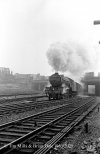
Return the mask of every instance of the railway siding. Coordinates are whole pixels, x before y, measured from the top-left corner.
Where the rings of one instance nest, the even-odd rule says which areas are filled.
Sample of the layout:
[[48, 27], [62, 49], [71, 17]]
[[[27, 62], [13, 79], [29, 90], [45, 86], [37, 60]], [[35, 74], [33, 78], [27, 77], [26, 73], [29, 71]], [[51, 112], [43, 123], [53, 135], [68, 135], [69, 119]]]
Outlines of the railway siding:
[[[5, 114], [9, 114], [13, 112], [17, 112], [17, 114], [19, 109], [19, 112], [23, 112], [23, 111], [35, 109], [45, 107], [49, 107], [51, 105], [55, 106], [56, 103], [56, 105], [59, 104], [64, 104], [65, 101], [64, 100], [62, 101], [53, 101], [49, 102], [48, 100], [36, 101], [27, 101], [27, 97], [26, 100], [20, 101], [17, 100], [13, 102], [12, 101], [5, 104], [0, 104], [0, 116], [4, 115]], [[66, 103], [72, 100], [70, 99], [71, 100], [66, 100]]]

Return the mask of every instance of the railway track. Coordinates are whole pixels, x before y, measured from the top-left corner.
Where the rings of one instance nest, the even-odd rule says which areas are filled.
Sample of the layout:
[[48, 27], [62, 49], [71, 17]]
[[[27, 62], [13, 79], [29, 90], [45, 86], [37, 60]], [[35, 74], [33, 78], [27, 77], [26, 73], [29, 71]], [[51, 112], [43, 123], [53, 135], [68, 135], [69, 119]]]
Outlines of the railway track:
[[25, 101], [18, 101], [7, 103], [2, 105], [1, 103], [0, 105], [0, 115], [1, 117], [5, 115], [9, 115], [13, 113], [17, 113], [17, 114], [19, 113], [28, 111], [33, 110], [45, 108], [58, 105], [61, 105], [65, 103], [71, 103], [71, 100], [72, 102], [75, 98], [66, 100], [58, 101], [53, 101], [55, 100], [51, 101], [46, 100], [38, 101], [34, 101], [36, 102], [24, 100]]
[[21, 101], [25, 100], [32, 101], [30, 100], [34, 101], [39, 98], [46, 98], [46, 95], [39, 95], [29, 94], [31, 95], [27, 94], [29, 95], [15, 95], [11, 96], [13, 95], [8, 96], [10, 95], [6, 96], [0, 96], [0, 104], [3, 104], [8, 102]]
[[34, 154], [32, 153], [39, 154], [44, 154], [50, 150], [58, 141], [76, 125], [84, 116], [96, 106], [94, 98], [88, 98], [86, 99], [77, 99], [73, 101], [73, 104], [62, 105], [53, 109], [31, 116], [20, 120], [5, 124], [1, 126], [0, 127], [0, 152], [3, 153], [10, 154], [17, 153], [15, 154], [29, 153]]

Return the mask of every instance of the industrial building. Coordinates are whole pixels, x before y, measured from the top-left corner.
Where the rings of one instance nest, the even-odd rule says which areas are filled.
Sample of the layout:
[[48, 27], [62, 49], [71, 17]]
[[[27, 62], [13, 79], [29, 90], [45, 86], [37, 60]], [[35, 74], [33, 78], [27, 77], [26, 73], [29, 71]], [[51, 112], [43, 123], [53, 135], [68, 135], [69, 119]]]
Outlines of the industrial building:
[[100, 73], [98, 73], [98, 76], [94, 76], [94, 72], [90, 72], [86, 73], [84, 77], [83, 77], [81, 81], [82, 81], [84, 88], [84, 94], [92, 95], [96, 96], [100, 96]]

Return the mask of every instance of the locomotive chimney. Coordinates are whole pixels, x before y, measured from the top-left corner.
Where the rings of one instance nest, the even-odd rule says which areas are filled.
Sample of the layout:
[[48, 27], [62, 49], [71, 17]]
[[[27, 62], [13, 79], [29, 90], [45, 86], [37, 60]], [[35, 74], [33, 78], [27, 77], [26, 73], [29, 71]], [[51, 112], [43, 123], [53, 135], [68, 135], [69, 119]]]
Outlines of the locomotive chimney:
[[58, 74], [58, 72], [55, 72], [55, 74]]

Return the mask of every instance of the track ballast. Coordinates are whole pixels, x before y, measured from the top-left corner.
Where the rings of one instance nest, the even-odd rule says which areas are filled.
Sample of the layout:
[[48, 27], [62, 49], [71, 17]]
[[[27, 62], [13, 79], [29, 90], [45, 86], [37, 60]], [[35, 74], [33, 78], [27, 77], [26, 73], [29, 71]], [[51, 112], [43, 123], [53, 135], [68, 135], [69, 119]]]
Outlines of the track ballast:
[[[54, 109], [49, 110], [30, 117], [25, 118], [18, 121], [16, 121], [0, 126], [0, 152], [3, 153], [28, 153], [43, 154], [50, 150], [59, 140], [75, 126], [88, 112], [86, 113], [83, 112], [87, 112], [85, 111], [90, 110], [91, 105], [92, 107], [91, 109], [97, 105], [93, 102], [95, 102], [95, 98], [89, 98], [91, 97], [87, 98], [78, 98], [71, 103], [66, 105], [60, 106]], [[81, 118], [80, 116], [81, 114]], [[19, 146], [20, 144], [20, 148]]]

